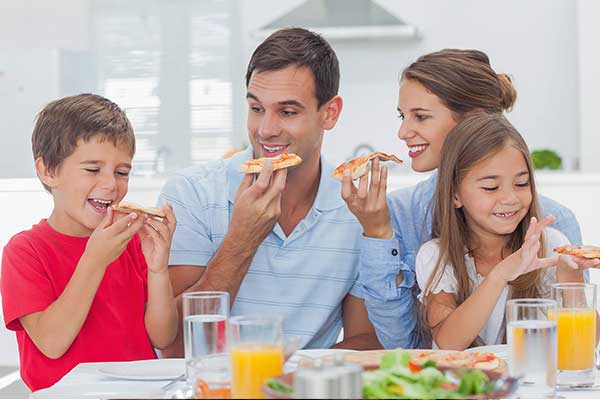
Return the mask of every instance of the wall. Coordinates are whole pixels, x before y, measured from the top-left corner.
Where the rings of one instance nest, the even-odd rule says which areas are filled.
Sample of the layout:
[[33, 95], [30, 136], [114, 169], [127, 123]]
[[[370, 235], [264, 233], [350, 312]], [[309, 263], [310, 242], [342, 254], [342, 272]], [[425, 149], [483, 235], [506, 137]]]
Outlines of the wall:
[[[335, 160], [347, 157], [358, 144], [368, 141], [378, 148], [405, 154], [405, 147], [396, 138], [399, 122], [396, 117], [398, 81], [400, 71], [421, 54], [449, 47], [481, 49], [489, 55], [495, 70], [512, 74], [518, 93], [516, 107], [509, 117], [526, 138], [531, 148], [551, 147], [562, 154], [568, 167], [573, 166], [578, 155], [578, 126], [577, 49], [576, 2], [569, 0], [513, 0], [490, 2], [471, 0], [433, 0], [415, 1], [377, 0], [378, 3], [406, 22], [416, 26], [421, 33], [421, 40], [331, 41], [341, 63], [342, 82], [340, 91], [345, 101], [342, 116], [334, 131], [326, 135], [325, 148]], [[268, 6], [258, 8], [253, 1], [242, 2], [242, 32], [251, 32], [300, 4], [302, 0], [263, 0]], [[260, 40], [247, 35], [245, 39], [247, 60]], [[238, 97], [241, 105], [246, 103], [243, 97]]]

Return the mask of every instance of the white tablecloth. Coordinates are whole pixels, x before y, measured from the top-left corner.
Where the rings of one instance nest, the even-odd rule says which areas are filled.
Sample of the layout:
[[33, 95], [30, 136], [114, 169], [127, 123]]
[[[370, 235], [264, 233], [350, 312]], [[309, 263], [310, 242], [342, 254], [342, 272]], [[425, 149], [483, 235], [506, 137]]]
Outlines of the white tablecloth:
[[[99, 398], [103, 399], [114, 398], [163, 398], [165, 392], [161, 389], [170, 382], [170, 379], [149, 381], [145, 380], [134, 380], [120, 379], [106, 375], [101, 370], [106, 370], [116, 366], [122, 366], [123, 363], [84, 363], [77, 366], [52, 387], [32, 393], [30, 397], [35, 398]], [[285, 368], [286, 372], [294, 370], [299, 360], [303, 357], [315, 358], [343, 350], [300, 350], [286, 363]], [[595, 390], [573, 391], [558, 391], [557, 395], [564, 398], [600, 398], [600, 386]], [[127, 363], [127, 368], [131, 370], [131, 375], [148, 367], [148, 363], [143, 361]], [[173, 371], [173, 363], [181, 363], [180, 367], [183, 372], [186, 364], [183, 359], [174, 360], [154, 360], [157, 364], [161, 363]], [[597, 372], [596, 382], [600, 385], [600, 373]]]

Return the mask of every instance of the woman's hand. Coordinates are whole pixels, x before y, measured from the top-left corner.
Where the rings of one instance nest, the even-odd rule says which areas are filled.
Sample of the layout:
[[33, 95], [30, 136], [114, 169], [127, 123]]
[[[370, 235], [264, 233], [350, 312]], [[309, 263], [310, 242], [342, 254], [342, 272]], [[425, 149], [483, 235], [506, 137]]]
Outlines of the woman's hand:
[[387, 169], [384, 165], [380, 168], [379, 158], [374, 158], [372, 162], [370, 174], [371, 178], [369, 186], [369, 173], [367, 173], [360, 178], [358, 188], [352, 183], [351, 172], [349, 169], [344, 170], [342, 182], [342, 197], [350, 210], [357, 218], [363, 227], [364, 235], [368, 237], [384, 239], [389, 239], [393, 237], [393, 231], [386, 199], [387, 183]]
[[521, 248], [498, 264], [492, 271], [506, 283], [510, 282], [522, 275], [538, 269], [551, 267], [557, 265], [558, 261], [558, 257], [539, 258], [538, 253], [540, 246], [540, 238], [542, 233], [545, 228], [553, 223], [555, 219], [553, 216], [547, 216], [538, 222], [536, 218], [532, 217], [529, 227], [526, 233], [524, 242]]

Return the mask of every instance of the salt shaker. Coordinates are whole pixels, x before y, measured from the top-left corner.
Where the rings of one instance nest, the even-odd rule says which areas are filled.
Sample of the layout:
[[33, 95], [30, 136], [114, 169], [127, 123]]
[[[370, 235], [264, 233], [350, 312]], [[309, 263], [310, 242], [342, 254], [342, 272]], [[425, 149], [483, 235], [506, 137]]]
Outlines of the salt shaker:
[[357, 399], [362, 398], [362, 369], [359, 365], [344, 363], [343, 360], [336, 359], [334, 365], [324, 365], [319, 362], [315, 363], [312, 367], [299, 368], [294, 375], [294, 397], [311, 399], [322, 398]]

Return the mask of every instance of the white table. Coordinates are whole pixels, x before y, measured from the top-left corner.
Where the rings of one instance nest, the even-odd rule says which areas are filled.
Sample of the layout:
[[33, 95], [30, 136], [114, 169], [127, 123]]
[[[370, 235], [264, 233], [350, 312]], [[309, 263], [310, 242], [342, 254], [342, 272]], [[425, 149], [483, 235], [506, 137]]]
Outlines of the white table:
[[[111, 398], [162, 398], [165, 392], [160, 389], [169, 383], [170, 379], [150, 381], [146, 380], [131, 380], [112, 378], [99, 371], [112, 366], [122, 366], [124, 363], [84, 363], [77, 366], [52, 387], [32, 393], [30, 398], [100, 398], [104, 399]], [[301, 357], [308, 357], [315, 358], [345, 350], [300, 350], [286, 363], [285, 368], [286, 372], [293, 371]], [[575, 391], [559, 391], [556, 395], [566, 398], [600, 398], [600, 387], [595, 390]], [[153, 360], [158, 364], [163, 364], [172, 370], [174, 362], [178, 365], [182, 374], [185, 368], [185, 363], [183, 359], [169, 360]], [[147, 361], [129, 362], [127, 365], [133, 372], [147, 367]], [[600, 373], [597, 372], [596, 380], [600, 385]]]
[[[29, 397], [34, 398], [100, 398], [104, 399], [111, 398], [161, 398], [165, 395], [161, 388], [168, 384], [172, 379], [156, 380], [136, 380], [120, 379], [108, 376], [101, 371], [117, 366], [121, 366], [125, 363], [104, 363], [82, 363], [73, 369], [52, 387], [34, 392]], [[285, 365], [285, 372], [293, 371], [302, 357], [316, 358], [337, 352], [346, 352], [350, 350], [338, 350], [327, 349], [323, 350], [298, 350]], [[152, 360], [153, 363], [165, 365], [169, 370], [173, 371], [173, 363], [179, 364], [180, 372], [185, 372], [185, 359]], [[148, 366], [148, 360], [142, 361], [130, 362], [126, 365], [134, 372]]]

